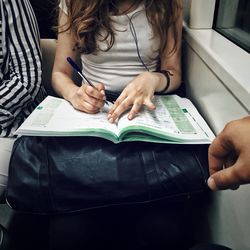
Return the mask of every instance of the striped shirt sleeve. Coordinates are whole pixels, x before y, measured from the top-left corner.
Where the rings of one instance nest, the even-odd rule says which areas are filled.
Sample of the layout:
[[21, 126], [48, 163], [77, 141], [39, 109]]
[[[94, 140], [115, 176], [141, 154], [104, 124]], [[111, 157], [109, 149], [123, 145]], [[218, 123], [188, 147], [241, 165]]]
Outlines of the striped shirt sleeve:
[[[4, 15], [2, 19], [2, 45], [6, 44], [6, 52], [4, 56], [5, 58], [1, 69], [3, 72], [3, 78], [0, 84], [0, 132], [2, 136], [8, 136], [13, 128], [16, 129], [24, 119], [24, 118], [28, 116], [32, 109], [32, 106], [37, 105], [36, 98], [40, 95], [41, 89], [41, 56], [39, 40], [39, 33], [37, 23], [31, 6], [28, 0], [3, 0], [2, 6]], [[5, 135], [3, 135], [3, 131], [7, 131]]]

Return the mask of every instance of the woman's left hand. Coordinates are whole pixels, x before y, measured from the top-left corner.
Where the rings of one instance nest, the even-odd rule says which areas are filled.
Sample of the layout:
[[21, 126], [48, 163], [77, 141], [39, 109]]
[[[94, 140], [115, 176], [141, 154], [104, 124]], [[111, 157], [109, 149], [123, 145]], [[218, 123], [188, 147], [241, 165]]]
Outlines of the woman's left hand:
[[150, 110], [155, 109], [155, 105], [151, 101], [154, 95], [154, 93], [159, 83], [159, 77], [154, 73], [148, 72], [144, 72], [133, 79], [122, 92], [118, 98], [109, 112], [108, 117], [109, 122], [113, 123], [126, 111], [130, 109], [128, 116], [129, 120], [133, 119], [139, 112], [143, 104]]

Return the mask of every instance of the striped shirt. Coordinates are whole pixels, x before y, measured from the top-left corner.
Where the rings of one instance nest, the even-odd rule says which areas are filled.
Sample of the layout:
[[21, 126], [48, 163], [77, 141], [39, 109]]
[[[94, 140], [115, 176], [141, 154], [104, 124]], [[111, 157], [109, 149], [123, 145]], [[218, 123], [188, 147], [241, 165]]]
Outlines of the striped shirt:
[[44, 97], [44, 90], [41, 86], [41, 78], [42, 74], [41, 65], [41, 54], [39, 40], [39, 33], [37, 23], [31, 6], [28, 0], [0, 0], [0, 136], [2, 137], [13, 136], [13, 134], [18, 127]]

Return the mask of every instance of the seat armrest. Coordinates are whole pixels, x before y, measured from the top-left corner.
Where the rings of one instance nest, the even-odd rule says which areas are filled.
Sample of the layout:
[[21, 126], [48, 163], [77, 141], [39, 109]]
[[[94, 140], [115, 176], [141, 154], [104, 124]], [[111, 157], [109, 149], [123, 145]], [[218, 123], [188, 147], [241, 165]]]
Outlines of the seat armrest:
[[[57, 96], [57, 95], [53, 89], [51, 83], [51, 79], [52, 73], [55, 57], [56, 48], [57, 44], [57, 40], [55, 39], [41, 39], [42, 59], [42, 72], [43, 70], [42, 77], [42, 83], [46, 90], [49, 95]], [[82, 80], [76, 72], [73, 72], [72, 78], [75, 83], [80, 86], [82, 81]], [[81, 67], [81, 62], [80, 57], [79, 55], [76, 59], [76, 63]]]
[[56, 95], [51, 85], [51, 78], [54, 61], [55, 57], [56, 45], [57, 44], [56, 39], [41, 39], [42, 59], [42, 83], [46, 90], [49, 95]]

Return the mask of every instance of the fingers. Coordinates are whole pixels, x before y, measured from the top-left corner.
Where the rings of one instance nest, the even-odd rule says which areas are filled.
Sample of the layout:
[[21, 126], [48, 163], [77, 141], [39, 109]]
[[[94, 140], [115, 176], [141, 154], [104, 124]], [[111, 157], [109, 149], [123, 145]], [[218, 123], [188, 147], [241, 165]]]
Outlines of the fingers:
[[208, 180], [208, 185], [210, 189], [214, 191], [219, 190], [227, 189], [229, 188], [234, 189], [238, 188], [240, 184], [243, 184], [243, 180], [240, 173], [240, 168], [236, 163], [230, 167], [219, 171], [210, 176]]
[[[138, 114], [141, 108], [142, 104], [134, 103], [134, 104], [130, 112], [129, 111], [128, 119], [131, 120]], [[146, 99], [143, 104], [144, 105], [150, 110], [154, 110], [156, 108], [154, 104], [152, 103], [150, 99]]]
[[96, 88], [86, 85], [81, 86], [74, 95], [72, 99], [70, 101], [74, 108], [81, 111], [89, 113], [97, 113], [104, 104], [104, 100], [106, 99], [104, 89], [102, 85], [103, 84], [98, 84]]
[[128, 115], [128, 119], [131, 120], [138, 114], [141, 108], [142, 104], [140, 103], [134, 103]]
[[113, 106], [110, 110], [108, 116], [108, 120], [112, 123], [114, 123], [121, 115], [122, 114], [130, 108], [132, 104], [129, 97], [126, 96], [126, 94], [122, 93], [116, 101]]
[[95, 87], [95, 88], [91, 86], [87, 85], [82, 86], [82, 87], [85, 91], [88, 96], [91, 97], [92, 97], [98, 100], [106, 100], [105, 92], [104, 87], [104, 85], [102, 84], [97, 84]]
[[226, 144], [223, 137], [219, 135], [216, 137], [212, 143], [209, 148], [208, 155], [209, 169], [210, 175], [211, 175], [222, 169], [225, 161], [228, 155], [231, 150]]
[[213, 190], [224, 189], [229, 188], [234, 189], [243, 184], [250, 183], [250, 157], [249, 130], [250, 118], [236, 120], [231, 122], [227, 124], [223, 130], [218, 136], [212, 143], [209, 148], [209, 157], [208, 155], [209, 164], [210, 178], [208, 179], [208, 183], [209, 187]]
[[152, 110], [155, 109], [155, 106], [148, 97], [144, 101], [143, 98], [136, 98], [134, 99], [125, 95], [121, 95], [117, 100], [111, 109], [108, 116], [108, 120], [112, 123], [116, 121], [123, 113], [130, 109], [130, 111], [128, 115], [128, 119], [131, 120], [140, 112], [142, 106], [145, 105], [148, 109]]
[[209, 152], [208, 156], [209, 166], [210, 177], [208, 180], [208, 185], [211, 190], [215, 191], [217, 190], [230, 188], [232, 189], [236, 189], [240, 186], [238, 184], [240, 180], [238, 175], [235, 171], [237, 157], [234, 153], [231, 146], [227, 143], [226, 137], [219, 135], [212, 143], [209, 148]]
[[95, 86], [97, 90], [101, 93], [102, 97], [100, 97], [104, 100], [106, 100], [106, 97], [104, 84], [98, 84]]
[[145, 99], [144, 104], [149, 110], [153, 110], [157, 108], [156, 107], [154, 103], [153, 104], [152, 100], [154, 97], [153, 95], [152, 97]]

